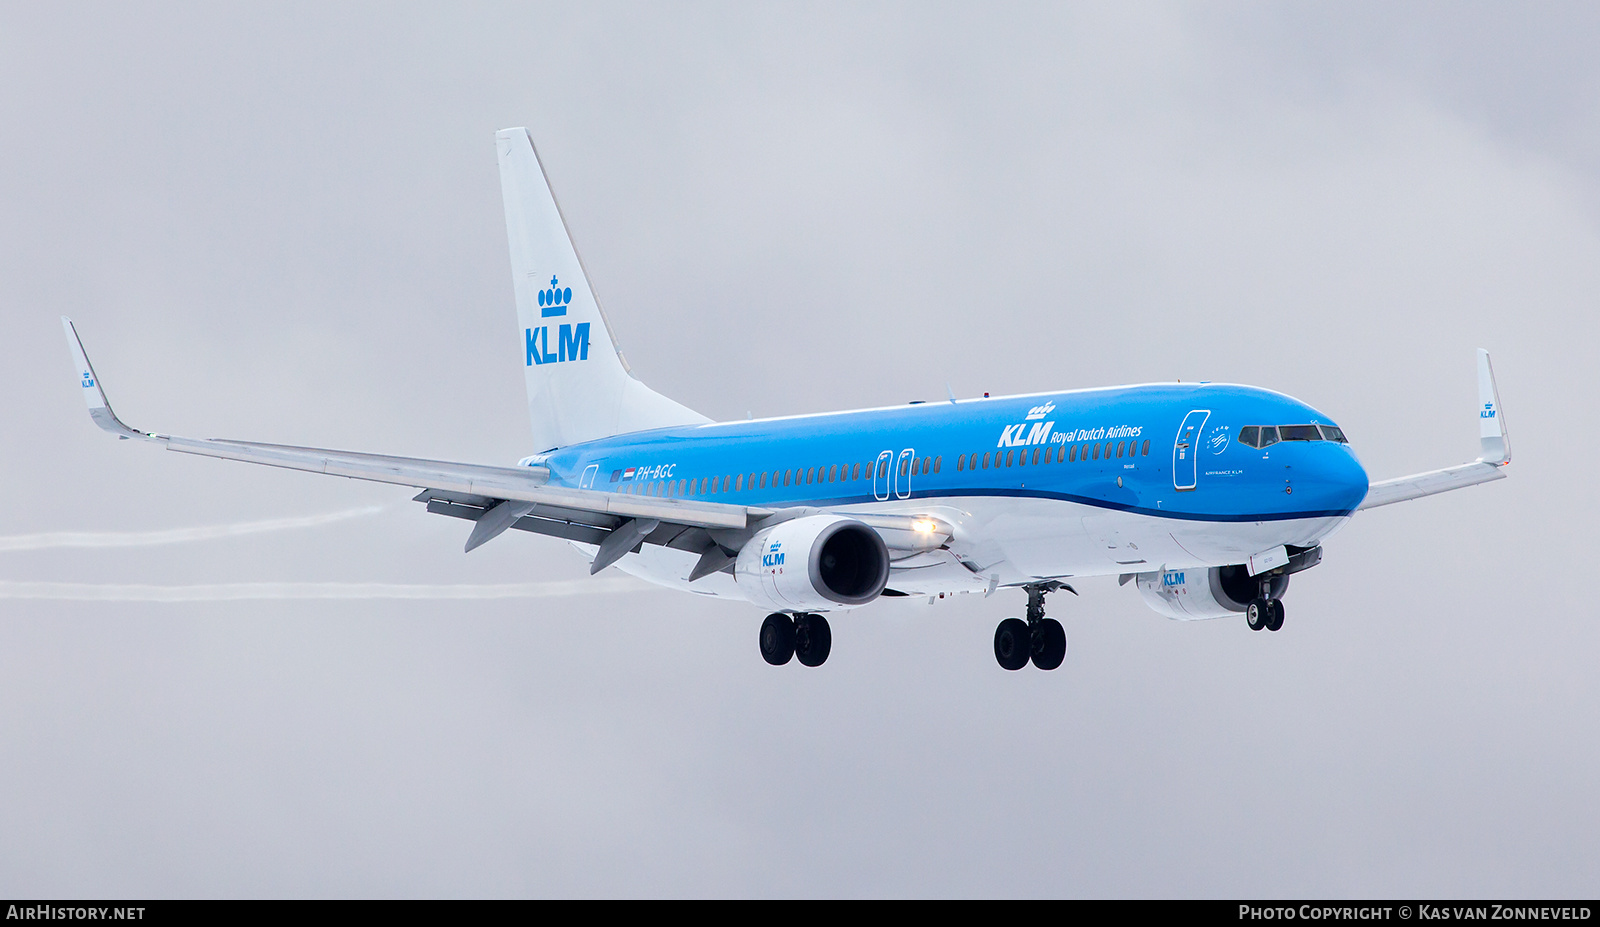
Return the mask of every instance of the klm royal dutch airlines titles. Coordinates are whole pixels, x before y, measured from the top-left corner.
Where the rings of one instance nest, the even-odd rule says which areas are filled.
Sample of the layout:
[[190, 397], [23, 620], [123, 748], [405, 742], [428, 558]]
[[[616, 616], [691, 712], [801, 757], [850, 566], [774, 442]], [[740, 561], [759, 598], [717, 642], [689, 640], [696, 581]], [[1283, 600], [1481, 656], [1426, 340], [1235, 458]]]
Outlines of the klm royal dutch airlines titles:
[[512, 529], [559, 539], [582, 551], [593, 574], [611, 566], [675, 590], [744, 600], [762, 609], [758, 648], [768, 663], [821, 665], [831, 652], [833, 617], [889, 597], [1020, 596], [1024, 614], [998, 624], [993, 655], [1005, 669], [1057, 668], [1068, 649], [1063, 626], [1045, 614], [1045, 598], [1080, 576], [1117, 576], [1158, 613], [1176, 620], [1241, 617], [1251, 629], [1280, 630], [1290, 577], [1321, 562], [1323, 541], [1358, 511], [1502, 478], [1512, 455], [1488, 354], [1477, 352], [1480, 456], [1475, 462], [1371, 483], [1339, 426], [1320, 410], [1279, 393], [1244, 385], [1164, 383], [930, 403], [788, 418], [715, 423], [633, 379], [575, 251], [528, 133], [519, 127], [496, 136], [533, 452], [516, 466], [477, 465], [144, 432], [126, 426], [113, 412], [70, 320], [63, 320], [80, 386], [94, 422], [107, 431], [175, 451], [410, 486], [428, 512], [469, 521], [468, 552]]

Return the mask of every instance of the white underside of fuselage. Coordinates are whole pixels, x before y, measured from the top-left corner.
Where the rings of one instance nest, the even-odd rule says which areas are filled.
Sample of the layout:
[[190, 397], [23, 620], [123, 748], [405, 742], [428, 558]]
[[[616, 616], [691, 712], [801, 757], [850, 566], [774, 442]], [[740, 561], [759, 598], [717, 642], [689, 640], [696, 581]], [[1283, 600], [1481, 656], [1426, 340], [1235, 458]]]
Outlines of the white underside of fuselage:
[[[1251, 522], [1217, 522], [1150, 516], [1049, 499], [976, 496], [901, 500], [831, 509], [841, 515], [879, 513], [933, 515], [955, 528], [946, 548], [920, 553], [894, 551], [888, 588], [917, 596], [978, 592], [1045, 580], [1243, 564], [1250, 556], [1283, 545], [1314, 547], [1342, 527], [1349, 516]], [[750, 600], [729, 573], [715, 573], [690, 583], [688, 577], [700, 557], [692, 552], [648, 545], [617, 562], [618, 569], [652, 583], [695, 594]], [[598, 548], [575, 542], [573, 546], [592, 560]]]

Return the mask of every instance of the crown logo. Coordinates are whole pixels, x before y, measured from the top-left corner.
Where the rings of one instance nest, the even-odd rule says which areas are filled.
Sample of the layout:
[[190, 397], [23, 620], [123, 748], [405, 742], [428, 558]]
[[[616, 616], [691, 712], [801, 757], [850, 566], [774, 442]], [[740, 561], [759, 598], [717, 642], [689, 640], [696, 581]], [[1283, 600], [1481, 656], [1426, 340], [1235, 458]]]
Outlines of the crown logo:
[[564, 288], [560, 287], [558, 279], [552, 275], [549, 287], [540, 291], [537, 297], [541, 312], [541, 317], [565, 316], [572, 297], [572, 291], [570, 287]]
[[1055, 409], [1054, 403], [1050, 401], [1043, 405], [1034, 407], [1029, 410], [1026, 419], [1031, 420], [1042, 419]]

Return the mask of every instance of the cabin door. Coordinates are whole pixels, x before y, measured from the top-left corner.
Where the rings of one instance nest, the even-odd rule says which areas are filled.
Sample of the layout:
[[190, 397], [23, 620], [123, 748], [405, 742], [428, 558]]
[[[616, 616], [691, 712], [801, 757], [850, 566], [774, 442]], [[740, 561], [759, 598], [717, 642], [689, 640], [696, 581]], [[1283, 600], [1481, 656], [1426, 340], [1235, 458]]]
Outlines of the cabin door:
[[1174, 488], [1179, 491], [1193, 491], [1197, 485], [1197, 451], [1198, 437], [1210, 414], [1209, 410], [1193, 410], [1185, 416], [1176, 436], [1173, 454], [1173, 474]]
[[885, 501], [889, 498], [890, 490], [890, 469], [893, 464], [893, 451], [884, 449], [879, 455], [874, 466], [873, 475], [873, 490], [875, 499], [879, 501]]

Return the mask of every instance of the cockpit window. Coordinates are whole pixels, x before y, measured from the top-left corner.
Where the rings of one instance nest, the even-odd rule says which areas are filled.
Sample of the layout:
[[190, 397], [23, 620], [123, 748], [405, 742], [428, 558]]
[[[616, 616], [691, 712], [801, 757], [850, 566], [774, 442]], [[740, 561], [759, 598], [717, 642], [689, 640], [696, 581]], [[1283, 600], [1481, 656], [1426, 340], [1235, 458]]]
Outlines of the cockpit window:
[[1281, 426], [1244, 426], [1239, 429], [1238, 440], [1241, 444], [1256, 448], [1266, 448], [1281, 441], [1326, 441], [1338, 443], [1348, 443], [1342, 430], [1333, 425], [1283, 425]]
[[1260, 427], [1256, 426], [1245, 426], [1240, 429], [1239, 436], [1239, 440], [1241, 443], [1251, 447], [1258, 447]]
[[1278, 427], [1282, 441], [1313, 441], [1320, 440], [1322, 436], [1316, 425], [1286, 425]]
[[1264, 448], [1280, 442], [1277, 426], [1262, 426], [1259, 447]]
[[1320, 429], [1325, 440], [1341, 443], [1349, 443], [1341, 429], [1335, 426], [1327, 425], [1321, 425]]

